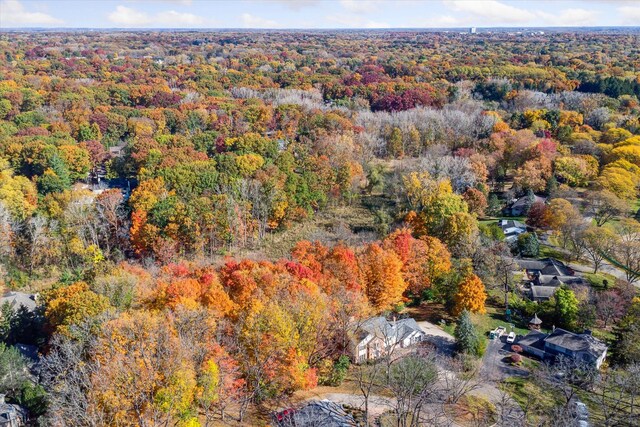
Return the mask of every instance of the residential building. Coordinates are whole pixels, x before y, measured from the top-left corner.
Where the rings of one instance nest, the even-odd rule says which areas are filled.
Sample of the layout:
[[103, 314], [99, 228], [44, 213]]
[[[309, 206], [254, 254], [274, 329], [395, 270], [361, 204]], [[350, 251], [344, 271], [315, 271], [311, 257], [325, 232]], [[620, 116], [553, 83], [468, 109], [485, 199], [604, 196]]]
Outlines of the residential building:
[[519, 235], [525, 233], [527, 229], [526, 225], [519, 221], [515, 220], [506, 220], [502, 219], [504, 220], [499, 220], [498, 224], [502, 230], [505, 236], [505, 242], [512, 243], [516, 241]]
[[563, 277], [567, 278], [574, 277], [575, 272], [560, 261], [554, 258], [543, 258], [538, 260], [520, 259], [515, 260], [521, 268], [525, 270], [529, 280], [534, 280], [535, 277], [546, 276], [554, 277], [555, 276], [559, 278]]
[[318, 426], [329, 427], [355, 427], [358, 425], [353, 417], [345, 411], [342, 406], [333, 402], [327, 400], [313, 401], [298, 409], [286, 409], [273, 415], [275, 425], [279, 427], [314, 427]]
[[26, 425], [27, 417], [27, 412], [24, 408], [19, 405], [5, 403], [5, 394], [0, 394], [0, 427], [21, 427]]
[[551, 334], [546, 334], [536, 330], [533, 330], [516, 343], [526, 352], [532, 354], [542, 359], [552, 360], [561, 356], [567, 357], [581, 362], [585, 362], [597, 368], [601, 366], [606, 357], [608, 348], [605, 343], [593, 337], [589, 331], [582, 334], [578, 334], [559, 328], [555, 328]]
[[8, 303], [13, 309], [17, 311], [21, 306], [25, 307], [29, 311], [35, 311], [37, 304], [37, 294], [31, 294], [20, 292], [13, 291], [9, 291], [3, 295], [0, 299], [0, 306], [5, 305], [3, 304]]
[[380, 358], [398, 348], [406, 348], [423, 340], [427, 336], [414, 319], [410, 318], [388, 321], [385, 317], [379, 316], [367, 320], [357, 327], [354, 332], [352, 342], [352, 357], [355, 362], [359, 363]]
[[533, 301], [537, 302], [541, 302], [548, 301], [553, 295], [554, 297], [556, 290], [557, 292], [558, 287], [554, 286], [542, 286], [532, 285], [530, 289], [530, 293], [529, 298]]
[[559, 287], [563, 285], [581, 285], [585, 284], [584, 279], [575, 275], [574, 271], [559, 260], [552, 258], [545, 258], [537, 260], [517, 259], [515, 261], [525, 273], [524, 278], [526, 282], [526, 286], [529, 290], [529, 296], [531, 300], [538, 302], [545, 301], [551, 298]]
[[525, 215], [532, 204], [538, 202], [542, 203], [546, 203], [547, 198], [534, 195], [533, 197], [526, 196], [513, 200], [510, 205], [503, 210], [504, 214], [510, 216], [521, 216]]

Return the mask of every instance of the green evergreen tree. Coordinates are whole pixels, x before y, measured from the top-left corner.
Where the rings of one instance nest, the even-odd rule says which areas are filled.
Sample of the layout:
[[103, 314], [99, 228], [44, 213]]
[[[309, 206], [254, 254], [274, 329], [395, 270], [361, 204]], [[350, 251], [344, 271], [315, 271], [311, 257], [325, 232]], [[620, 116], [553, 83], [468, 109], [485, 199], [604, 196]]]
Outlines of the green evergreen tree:
[[45, 170], [43, 174], [37, 178], [37, 184], [39, 192], [44, 195], [55, 192], [61, 192], [71, 187], [71, 179], [69, 171], [63, 160], [58, 154], [54, 154], [49, 161], [49, 168]]
[[637, 338], [640, 337], [640, 301], [636, 299], [627, 312], [627, 313], [618, 323], [614, 328], [613, 332], [614, 336], [610, 343], [610, 350], [612, 362], [619, 365], [628, 365], [636, 363], [640, 363], [640, 340]]
[[470, 314], [465, 308], [460, 315], [455, 329], [454, 334], [459, 351], [477, 356], [480, 348], [480, 338], [477, 330], [473, 324], [471, 318]]
[[518, 236], [517, 242], [517, 246], [522, 256], [529, 257], [537, 257], [539, 254], [540, 245], [537, 236], [533, 233], [523, 233]]

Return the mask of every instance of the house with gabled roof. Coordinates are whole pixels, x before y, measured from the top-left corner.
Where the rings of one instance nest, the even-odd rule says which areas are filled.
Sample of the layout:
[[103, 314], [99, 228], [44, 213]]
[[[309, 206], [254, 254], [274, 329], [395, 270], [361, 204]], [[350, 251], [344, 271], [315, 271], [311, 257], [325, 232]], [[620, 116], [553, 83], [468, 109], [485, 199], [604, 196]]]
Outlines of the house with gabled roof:
[[3, 295], [0, 299], [0, 305], [8, 304], [14, 311], [18, 311], [22, 307], [29, 311], [34, 311], [37, 306], [37, 294], [30, 294], [22, 292], [13, 291], [9, 291]]
[[524, 196], [514, 200], [503, 211], [505, 215], [512, 216], [520, 216], [525, 215], [530, 207], [535, 203], [546, 203], [547, 199], [544, 197], [533, 195], [533, 197], [528, 196]]
[[397, 348], [407, 348], [423, 340], [426, 336], [425, 332], [423, 331], [413, 318], [395, 319], [391, 321], [382, 316], [378, 316], [366, 320], [355, 329], [352, 336], [352, 355], [353, 359], [356, 363], [360, 363], [370, 360], [374, 360], [385, 356]]
[[346, 412], [343, 406], [328, 400], [322, 400], [320, 401], [312, 401], [298, 409], [288, 409], [275, 413], [273, 417], [274, 424], [279, 427], [315, 427], [319, 426], [328, 427], [354, 427], [358, 426], [353, 416]]
[[504, 233], [506, 242], [511, 243], [515, 242], [520, 234], [527, 232], [527, 228], [526, 225], [519, 221], [515, 220], [510, 220], [502, 219], [498, 221], [498, 225]]

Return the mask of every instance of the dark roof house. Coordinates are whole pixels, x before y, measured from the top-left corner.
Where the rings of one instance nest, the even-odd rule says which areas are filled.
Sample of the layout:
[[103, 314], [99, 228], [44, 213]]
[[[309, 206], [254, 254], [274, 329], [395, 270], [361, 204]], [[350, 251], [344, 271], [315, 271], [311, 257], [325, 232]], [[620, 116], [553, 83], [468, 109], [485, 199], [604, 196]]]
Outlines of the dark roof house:
[[568, 357], [578, 361], [585, 362], [599, 368], [606, 357], [608, 347], [601, 341], [595, 338], [589, 333], [578, 334], [559, 328], [555, 328], [551, 334], [545, 334], [538, 331], [532, 331], [517, 342], [522, 347], [524, 351], [535, 355], [543, 359], [554, 359], [560, 356]]
[[554, 286], [542, 286], [532, 285], [530, 291], [531, 295], [530, 297], [532, 301], [538, 302], [547, 301], [553, 296], [554, 296], [556, 291], [557, 291], [558, 287]]
[[544, 258], [538, 260], [516, 259], [516, 261], [522, 269], [526, 270], [527, 274], [531, 276], [536, 275], [540, 276], [563, 277], [567, 277], [574, 276], [575, 272], [570, 268], [566, 266], [563, 262], [553, 258]]
[[546, 203], [547, 198], [534, 195], [533, 198], [526, 196], [517, 199], [512, 202], [508, 207], [504, 209], [504, 214], [512, 216], [521, 216], [525, 214], [531, 206], [534, 203], [538, 202], [542, 203]]

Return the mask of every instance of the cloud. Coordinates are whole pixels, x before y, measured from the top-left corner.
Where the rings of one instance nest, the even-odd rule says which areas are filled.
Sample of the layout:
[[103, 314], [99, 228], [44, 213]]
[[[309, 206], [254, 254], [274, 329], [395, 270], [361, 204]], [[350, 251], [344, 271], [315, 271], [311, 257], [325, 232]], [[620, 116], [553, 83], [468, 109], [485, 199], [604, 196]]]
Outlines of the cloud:
[[[513, 6], [497, 0], [478, 0], [474, 1], [464, 0], [445, 0], [444, 4], [451, 10], [459, 14], [451, 19], [451, 25], [512, 25], [517, 24], [524, 25], [565, 26], [583, 26], [596, 24], [598, 20], [598, 11], [580, 8], [563, 9], [553, 13], [534, 9], [530, 10]], [[546, 3], [553, 9], [554, 3]], [[444, 26], [448, 24], [446, 20], [442, 20]], [[539, 2], [540, 7], [545, 2]]]
[[107, 16], [108, 20], [117, 26], [128, 27], [168, 27], [172, 28], [189, 27], [201, 27], [214, 23], [203, 18], [203, 17], [188, 13], [177, 12], [173, 10], [159, 12], [154, 14], [150, 14], [131, 8], [120, 5]]
[[637, 25], [640, 21], [640, 6], [625, 6], [617, 8], [617, 10], [622, 18], [622, 22], [627, 25]]
[[519, 8], [494, 0], [478, 0], [474, 1], [458, 0], [446, 0], [444, 5], [457, 12], [467, 13], [469, 18], [475, 18], [482, 21], [483, 24], [508, 23], [526, 23], [536, 18], [536, 14], [528, 10]]
[[326, 17], [326, 21], [336, 23], [341, 28], [390, 28], [390, 25], [388, 23], [365, 19], [361, 17], [357, 16], [349, 15], [331, 15]]
[[126, 0], [127, 2], [134, 3], [143, 3], [147, 2], [147, 3], [152, 2], [159, 3], [157, 2], [164, 3], [171, 3], [181, 5], [190, 6], [193, 2], [193, 0]]
[[540, 12], [536, 13], [543, 19], [544, 19], [545, 25], [552, 26], [585, 26], [592, 25], [597, 23], [597, 14], [594, 10], [578, 9], [565, 9], [556, 14], [552, 14], [544, 12]]
[[446, 28], [466, 26], [468, 22], [465, 22], [454, 16], [450, 15], [442, 15], [424, 19], [414, 20], [412, 25], [413, 27], [432, 28]]
[[249, 28], [276, 28], [281, 26], [275, 21], [267, 19], [252, 15], [248, 13], [241, 14], [241, 19], [244, 27]]
[[298, 11], [304, 8], [316, 6], [321, 0], [261, 0], [263, 1], [267, 1], [269, 2], [283, 5], [292, 10]]
[[340, 0], [340, 4], [344, 8], [350, 12], [355, 13], [370, 13], [377, 10], [379, 5], [383, 2], [380, 0]]
[[7, 27], [43, 26], [53, 26], [63, 24], [63, 21], [52, 16], [41, 12], [30, 12], [26, 10], [20, 1], [16, 0], [2, 0], [0, 3], [0, 28]]

